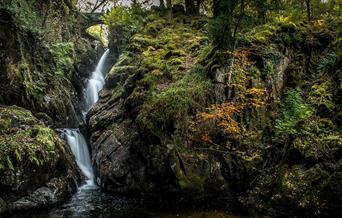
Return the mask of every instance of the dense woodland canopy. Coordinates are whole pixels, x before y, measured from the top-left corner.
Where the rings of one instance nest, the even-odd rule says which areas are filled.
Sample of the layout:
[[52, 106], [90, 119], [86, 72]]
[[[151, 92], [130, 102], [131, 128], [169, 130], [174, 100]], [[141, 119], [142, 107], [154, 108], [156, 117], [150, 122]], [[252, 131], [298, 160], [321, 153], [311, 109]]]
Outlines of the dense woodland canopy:
[[[84, 144], [91, 152], [89, 163], [92, 167], [97, 188], [87, 194], [96, 198], [103, 196], [129, 196], [160, 208], [217, 208], [248, 216], [311, 217], [341, 217], [342, 190], [342, 0], [128, 0], [1, 0], [0, 5], [0, 215], [53, 207], [64, 203], [73, 195], [86, 176], [79, 170], [65, 135], [75, 129], [85, 137]], [[103, 63], [103, 89], [96, 96], [99, 100], [87, 110], [87, 87], [94, 78], [93, 72], [105, 49], [109, 49], [109, 55]], [[105, 199], [99, 201], [111, 210], [94, 211], [111, 217], [113, 202]]]

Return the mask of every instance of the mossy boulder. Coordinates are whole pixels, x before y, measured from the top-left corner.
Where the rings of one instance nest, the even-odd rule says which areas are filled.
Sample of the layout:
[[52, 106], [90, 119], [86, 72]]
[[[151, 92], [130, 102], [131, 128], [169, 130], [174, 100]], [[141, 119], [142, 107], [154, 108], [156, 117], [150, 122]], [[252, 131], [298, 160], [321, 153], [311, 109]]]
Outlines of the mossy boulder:
[[101, 42], [102, 46], [106, 48], [108, 47], [108, 38], [107, 40], [108, 28], [104, 25], [93, 25], [95, 26], [88, 27], [86, 31], [89, 35], [100, 42]]
[[[4, 210], [1, 206], [2, 212], [11, 212], [19, 210], [27, 210], [53, 206], [65, 200], [75, 192], [81, 178], [80, 173], [74, 160], [70, 148], [58, 136], [53, 130], [47, 127], [27, 110], [16, 106], [0, 106], [0, 118], [1, 122], [0, 131], [0, 193], [1, 205], [7, 205]], [[40, 190], [44, 190], [45, 195], [40, 195]]]

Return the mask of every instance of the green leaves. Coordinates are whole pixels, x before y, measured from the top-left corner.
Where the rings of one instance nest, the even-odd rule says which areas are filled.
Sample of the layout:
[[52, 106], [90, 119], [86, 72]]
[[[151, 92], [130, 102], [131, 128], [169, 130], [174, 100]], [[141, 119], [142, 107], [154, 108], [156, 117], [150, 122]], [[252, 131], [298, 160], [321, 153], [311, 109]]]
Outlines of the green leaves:
[[73, 58], [74, 60], [74, 44], [70, 42], [65, 43], [61, 42], [59, 43], [55, 43], [48, 45], [48, 48], [53, 57], [55, 62], [57, 66], [56, 73], [54, 73], [58, 75], [59, 71], [61, 74], [63, 71], [67, 71], [72, 65], [74, 63]]
[[301, 92], [299, 88], [295, 89], [290, 89], [287, 93], [287, 97], [284, 103], [284, 104], [281, 117], [276, 121], [276, 126], [277, 133], [278, 135], [289, 134], [295, 134], [297, 131], [297, 124], [303, 121], [312, 116], [313, 112], [313, 110], [310, 106], [309, 104], [305, 103], [301, 95]]
[[320, 84], [316, 84], [312, 86], [310, 91], [308, 101], [313, 105], [317, 106], [317, 107], [321, 106], [325, 106], [329, 111], [332, 111], [335, 107], [334, 103], [333, 102], [333, 97], [331, 89], [332, 89], [332, 85], [330, 81], [327, 81]]
[[105, 14], [102, 18], [104, 22], [109, 28], [113, 28], [115, 26], [121, 26], [125, 28], [126, 28], [132, 32], [137, 32], [141, 27], [142, 21], [142, 17], [141, 15], [142, 11], [136, 8], [135, 7], [130, 9], [130, 8], [119, 6], [121, 7], [114, 7], [109, 13]]

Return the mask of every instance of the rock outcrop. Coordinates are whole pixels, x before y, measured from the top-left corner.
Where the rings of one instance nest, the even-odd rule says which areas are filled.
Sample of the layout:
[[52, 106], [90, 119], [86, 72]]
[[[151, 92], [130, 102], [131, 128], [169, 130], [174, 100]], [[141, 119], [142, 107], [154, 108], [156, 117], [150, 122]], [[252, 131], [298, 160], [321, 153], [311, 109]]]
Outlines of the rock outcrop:
[[[101, 92], [99, 101], [88, 114], [88, 119], [93, 155], [93, 161], [99, 185], [107, 192], [148, 196], [170, 201], [174, 204], [214, 198], [226, 198], [219, 203], [229, 205], [232, 201], [250, 208], [254, 215], [259, 212], [283, 216], [289, 208], [294, 208], [294, 214], [308, 215], [336, 211], [334, 199], [340, 202], [339, 186], [340, 160], [338, 145], [341, 139], [338, 119], [326, 110], [339, 115], [340, 87], [337, 79], [339, 59], [332, 58], [321, 63], [312, 63], [326, 56], [336, 57], [336, 45], [341, 45], [333, 29], [339, 24], [335, 21], [298, 27], [291, 23], [280, 23], [275, 26], [266, 25], [240, 36], [237, 41], [237, 47], [233, 53], [213, 48], [204, 34], [203, 25], [206, 21], [200, 18], [194, 19], [175, 18], [172, 23], [152, 13], [141, 31], [132, 36], [126, 48], [106, 78], [106, 88]], [[316, 93], [320, 86], [331, 100], [318, 107], [316, 100], [321, 94]], [[309, 84], [305, 81], [304, 72], [311, 72], [315, 82]], [[326, 134], [316, 128], [315, 124], [323, 126], [331, 124]], [[318, 79], [323, 71], [330, 82], [326, 84]], [[332, 157], [325, 159], [320, 152], [324, 150]], [[302, 59], [314, 54], [316, 59]], [[306, 184], [299, 183], [303, 178]], [[319, 138], [316, 142], [311, 136]], [[330, 195], [327, 190], [334, 190]], [[316, 146], [311, 148], [308, 143]], [[300, 114], [296, 108], [301, 108]]]
[[80, 172], [75, 162], [69, 146], [51, 129], [47, 127], [27, 110], [16, 106], [0, 106], [0, 191], [0, 213], [8, 213], [38, 209], [44, 209], [58, 204], [69, 198], [77, 189], [82, 177]]

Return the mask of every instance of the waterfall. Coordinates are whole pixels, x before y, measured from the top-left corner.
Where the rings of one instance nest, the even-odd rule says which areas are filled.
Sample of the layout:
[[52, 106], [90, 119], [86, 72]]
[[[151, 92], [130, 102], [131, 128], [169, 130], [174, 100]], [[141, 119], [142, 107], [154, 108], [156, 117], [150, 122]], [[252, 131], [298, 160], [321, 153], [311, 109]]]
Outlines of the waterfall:
[[90, 154], [88, 148], [87, 143], [83, 135], [80, 131], [79, 129], [65, 129], [66, 138], [67, 142], [71, 148], [73, 154], [74, 154], [77, 164], [83, 173], [87, 178], [86, 184], [89, 186], [93, 186], [95, 185], [94, 180], [94, 175], [91, 163]]
[[109, 50], [106, 50], [100, 59], [100, 60], [97, 65], [95, 70], [92, 74], [91, 77], [88, 82], [86, 88], [85, 98], [86, 102], [86, 106], [85, 111], [89, 110], [89, 109], [93, 104], [97, 102], [98, 98], [98, 93], [103, 87], [105, 83], [103, 72], [103, 68], [106, 58], [109, 53]]
[[[77, 163], [83, 174], [87, 177], [86, 184], [83, 188], [89, 188], [96, 187], [94, 178], [94, 174], [93, 169], [91, 163], [90, 153], [88, 147], [88, 145], [83, 135], [79, 129], [64, 129], [63, 131], [65, 138], [71, 149]], [[83, 115], [85, 115], [90, 108], [97, 102], [98, 98], [98, 93], [103, 87], [105, 82], [103, 72], [103, 68], [106, 58], [109, 53], [109, 50], [106, 50], [100, 59], [97, 65], [95, 70], [92, 74], [88, 82], [86, 87], [85, 100], [86, 104], [83, 110]]]

